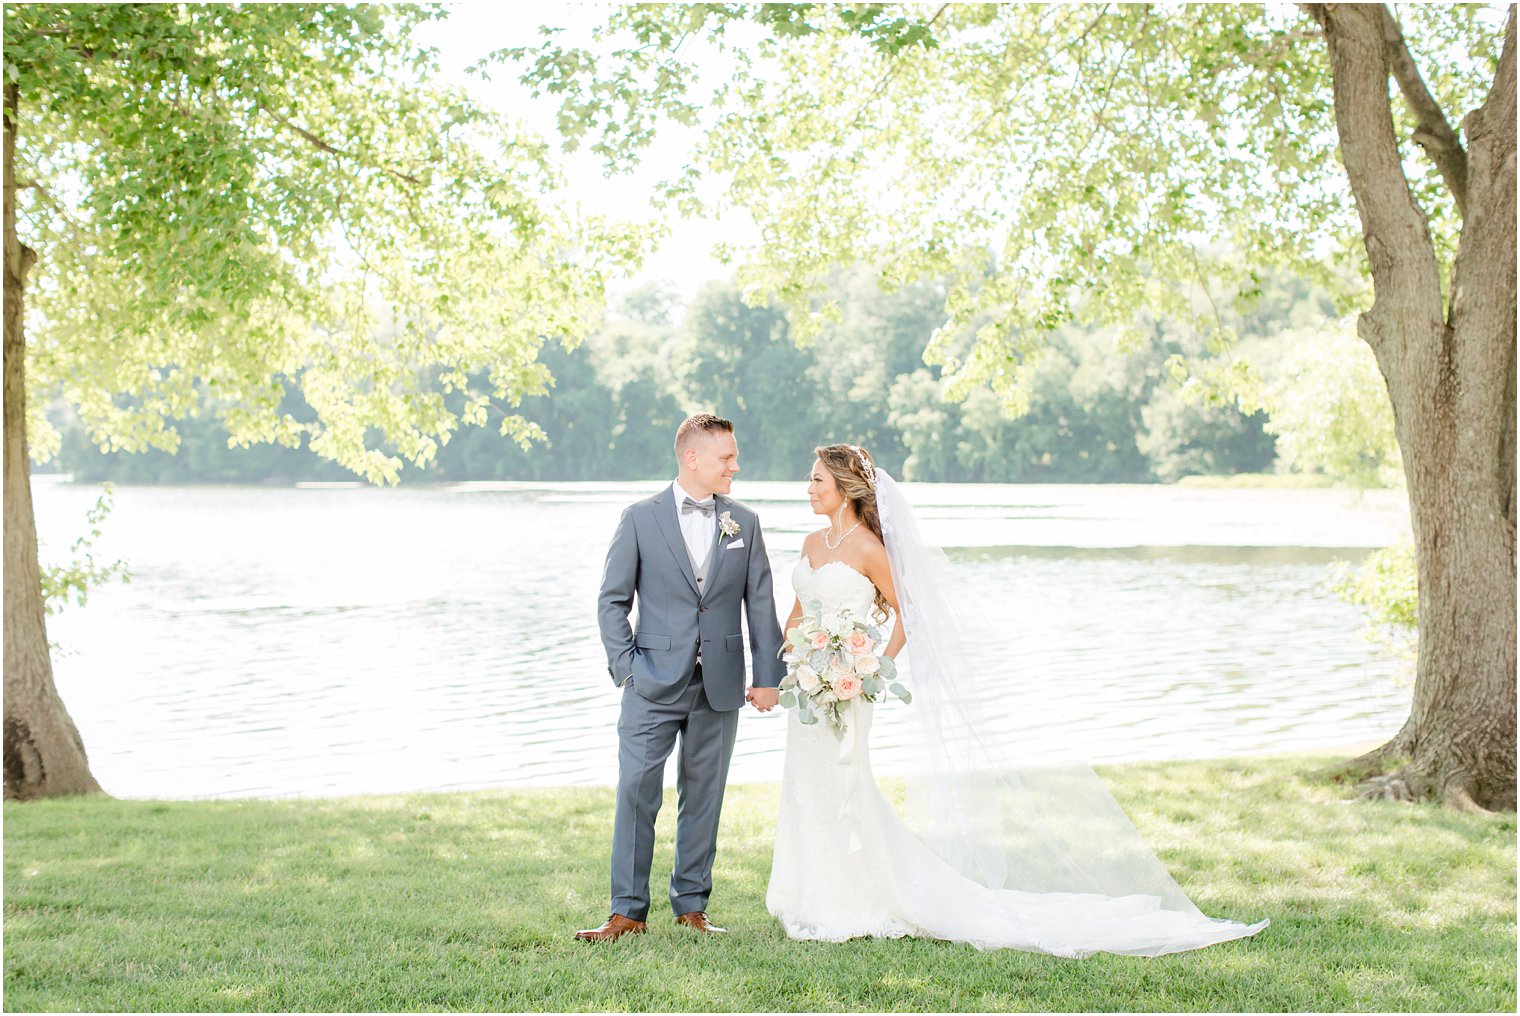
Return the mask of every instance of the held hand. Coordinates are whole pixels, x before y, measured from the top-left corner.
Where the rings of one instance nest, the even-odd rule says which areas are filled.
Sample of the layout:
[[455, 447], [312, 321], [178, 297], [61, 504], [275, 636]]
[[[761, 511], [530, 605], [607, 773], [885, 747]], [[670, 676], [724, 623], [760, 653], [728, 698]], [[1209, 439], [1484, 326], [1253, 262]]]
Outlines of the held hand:
[[752, 687], [747, 690], [746, 697], [747, 701], [759, 711], [763, 713], [769, 711], [779, 703], [779, 690], [775, 688], [760, 688]]

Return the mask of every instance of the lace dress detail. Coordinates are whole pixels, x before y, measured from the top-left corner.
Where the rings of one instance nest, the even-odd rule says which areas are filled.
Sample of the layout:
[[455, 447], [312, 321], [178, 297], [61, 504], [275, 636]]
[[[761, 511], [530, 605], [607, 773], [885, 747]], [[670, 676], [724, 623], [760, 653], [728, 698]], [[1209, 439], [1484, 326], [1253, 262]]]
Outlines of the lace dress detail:
[[[1162, 908], [1158, 897], [1140, 894], [1120, 896], [1065, 892], [1033, 893], [987, 887], [960, 874], [913, 835], [875, 783], [868, 754], [873, 704], [854, 698], [845, 714], [853, 733], [842, 742], [825, 722], [803, 726], [795, 710], [789, 710], [785, 761], [767, 907], [792, 938], [838, 942], [857, 937], [925, 937], [968, 943], [979, 948], [1015, 948], [1077, 958], [1099, 951], [1154, 954], [1185, 938], [1189, 948], [1252, 934], [1267, 923], [1247, 927]], [[793, 586], [804, 605], [818, 600], [825, 611], [846, 605], [863, 617], [871, 610], [876, 589], [866, 577], [843, 562], [829, 562], [815, 570], [804, 556], [793, 572]]]

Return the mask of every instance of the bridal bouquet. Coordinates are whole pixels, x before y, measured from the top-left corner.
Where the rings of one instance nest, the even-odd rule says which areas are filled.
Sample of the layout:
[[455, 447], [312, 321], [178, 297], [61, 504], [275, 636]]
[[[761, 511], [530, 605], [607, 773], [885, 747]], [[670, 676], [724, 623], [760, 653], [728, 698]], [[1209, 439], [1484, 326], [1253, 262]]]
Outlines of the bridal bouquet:
[[906, 703], [911, 702], [911, 694], [897, 681], [896, 661], [877, 652], [887, 635], [880, 627], [856, 618], [848, 607], [823, 614], [816, 603], [811, 613], [799, 619], [779, 654], [787, 666], [787, 673], [780, 684], [780, 705], [798, 709], [801, 723], [817, 724], [820, 714], [827, 718], [837, 734], [842, 736], [846, 726], [843, 714], [844, 704], [858, 697], [875, 703], [892, 694]]

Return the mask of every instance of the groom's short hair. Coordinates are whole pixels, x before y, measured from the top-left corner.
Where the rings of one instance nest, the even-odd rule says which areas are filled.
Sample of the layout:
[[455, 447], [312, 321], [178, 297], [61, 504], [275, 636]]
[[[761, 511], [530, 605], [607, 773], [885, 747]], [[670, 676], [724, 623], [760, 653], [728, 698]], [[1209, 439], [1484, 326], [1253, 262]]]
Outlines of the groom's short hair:
[[699, 413], [689, 417], [681, 423], [677, 431], [674, 446], [675, 452], [678, 457], [698, 436], [724, 432], [732, 433], [734, 428], [730, 421], [708, 413]]

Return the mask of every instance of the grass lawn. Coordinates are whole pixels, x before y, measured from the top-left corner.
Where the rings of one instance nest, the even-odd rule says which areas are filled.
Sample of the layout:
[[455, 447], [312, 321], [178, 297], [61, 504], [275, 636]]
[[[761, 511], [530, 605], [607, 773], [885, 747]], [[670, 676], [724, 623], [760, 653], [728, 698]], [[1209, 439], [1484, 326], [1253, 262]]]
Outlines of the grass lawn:
[[1287, 756], [1122, 766], [1102, 770], [1118, 798], [1201, 909], [1212, 916], [1273, 922], [1256, 938], [1153, 959], [1101, 955], [1077, 961], [919, 940], [868, 940], [832, 945], [788, 941], [763, 908], [778, 790], [772, 785], [733, 786], [726, 804], [711, 913], [732, 935], [713, 941], [673, 926], [664, 897], [674, 819], [673, 799], [661, 813], [650, 934], [596, 947], [572, 941], [572, 932], [604, 919], [613, 793], [603, 789], [409, 795], [328, 800], [172, 802], [83, 799], [5, 805], [5, 1009], [12, 1010], [1209, 1010], [1324, 1011], [1454, 1010], [1514, 1012], [1516, 997], [1516, 828], [1514, 814], [1481, 819], [1425, 806], [1348, 803], [1303, 775], [1331, 757]]

